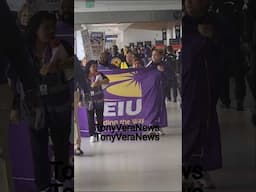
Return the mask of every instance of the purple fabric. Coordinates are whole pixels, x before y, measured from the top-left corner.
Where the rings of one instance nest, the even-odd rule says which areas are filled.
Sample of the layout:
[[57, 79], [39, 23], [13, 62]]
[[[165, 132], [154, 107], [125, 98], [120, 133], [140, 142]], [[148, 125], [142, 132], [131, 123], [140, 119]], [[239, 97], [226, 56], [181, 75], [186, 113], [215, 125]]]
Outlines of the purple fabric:
[[35, 185], [33, 180], [34, 178], [34, 172], [33, 165], [32, 152], [30, 139], [30, 135], [28, 127], [26, 123], [22, 122], [21, 124], [17, 124], [17, 125], [14, 124], [10, 126], [9, 133], [10, 159], [11, 157], [12, 167], [12, 174], [14, 179], [14, 183], [15, 191], [23, 191], [30, 192], [35, 191]]
[[81, 136], [84, 137], [90, 136], [89, 135], [88, 123], [87, 114], [87, 109], [84, 107], [82, 107], [78, 109], [78, 121], [81, 132]]
[[220, 135], [220, 131], [216, 108], [218, 97], [218, 88], [220, 76], [219, 69], [221, 68], [217, 50], [219, 49], [218, 44], [217, 44], [198, 33], [197, 28], [199, 21], [188, 17], [183, 18], [182, 69], [182, 145], [183, 165], [198, 165], [207, 170], [214, 170], [222, 167]]
[[[10, 125], [9, 134], [10, 157], [12, 169], [12, 173], [14, 185], [14, 192], [34, 192], [36, 191], [36, 187], [34, 177], [34, 173], [32, 153], [31, 142], [30, 137], [30, 133], [27, 122], [22, 122], [19, 124], [14, 124]], [[70, 154], [72, 157], [74, 153], [73, 150], [74, 149], [73, 145], [70, 145]], [[50, 145], [49, 148], [49, 156], [53, 155], [52, 147]]]
[[[123, 124], [122, 121], [126, 121], [127, 124], [139, 124], [138, 119], [142, 120], [142, 125], [157, 125], [161, 127], [167, 127], [167, 114], [165, 102], [163, 81], [164, 81], [162, 73], [157, 70], [137, 69], [127, 69], [125, 70], [121, 70], [105, 71], [104, 73], [110, 80], [110, 82], [104, 90], [104, 125], [107, 125], [109, 121], [115, 122], [118, 124]], [[86, 110], [84, 107], [79, 110], [79, 124], [82, 131], [82, 135], [88, 135], [88, 126]], [[130, 91], [135, 89], [141, 93], [141, 95], [131, 94]], [[112, 90], [119, 90], [119, 92], [115, 93], [116, 92]], [[119, 94], [121, 88], [121, 95]]]

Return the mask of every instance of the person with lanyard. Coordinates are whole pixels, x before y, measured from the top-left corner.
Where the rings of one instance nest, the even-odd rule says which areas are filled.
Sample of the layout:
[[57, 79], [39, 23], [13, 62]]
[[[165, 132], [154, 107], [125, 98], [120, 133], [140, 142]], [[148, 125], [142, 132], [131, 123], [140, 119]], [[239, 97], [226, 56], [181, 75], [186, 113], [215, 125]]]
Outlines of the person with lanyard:
[[66, 70], [66, 62], [70, 60], [70, 59], [64, 47], [55, 37], [56, 23], [56, 16], [45, 11], [40, 11], [31, 18], [28, 25], [28, 35], [27, 40], [30, 53], [34, 64], [37, 68], [40, 80], [39, 85], [40, 102], [36, 106], [32, 115], [33, 123], [30, 128], [31, 132], [32, 152], [34, 163], [35, 180], [38, 191], [42, 192], [46, 192], [50, 191], [52, 174], [49, 156], [49, 135], [51, 136], [53, 153], [55, 162], [60, 162], [59, 168], [55, 174], [55, 182], [62, 184], [66, 184], [62, 172], [62, 168], [69, 166], [69, 148], [70, 146], [69, 139], [71, 128], [71, 112], [70, 89], [69, 81], [70, 77]]
[[[104, 103], [104, 99], [103, 86], [109, 83], [109, 79], [102, 73], [97, 71], [97, 61], [91, 60], [87, 62], [85, 72], [85, 82], [84, 91], [88, 114], [88, 122], [89, 126], [90, 142], [92, 143], [98, 141], [98, 137], [97, 137], [102, 131], [103, 121]], [[97, 125], [95, 122], [95, 115], [96, 113]], [[99, 132], [96, 132], [96, 126], [97, 127], [97, 131]]]
[[208, 12], [210, 4], [210, 0], [185, 0], [185, 15], [183, 18], [183, 27], [182, 50], [181, 56], [182, 70], [182, 164], [184, 169], [199, 167], [202, 172], [202, 178], [198, 180], [194, 180], [191, 176], [187, 179], [183, 174], [183, 183], [185, 187], [192, 184], [198, 187], [211, 188], [216, 188], [208, 172], [222, 168], [221, 140], [220, 129], [216, 107], [220, 94], [220, 86], [223, 75], [220, 49], [222, 40], [217, 18]]

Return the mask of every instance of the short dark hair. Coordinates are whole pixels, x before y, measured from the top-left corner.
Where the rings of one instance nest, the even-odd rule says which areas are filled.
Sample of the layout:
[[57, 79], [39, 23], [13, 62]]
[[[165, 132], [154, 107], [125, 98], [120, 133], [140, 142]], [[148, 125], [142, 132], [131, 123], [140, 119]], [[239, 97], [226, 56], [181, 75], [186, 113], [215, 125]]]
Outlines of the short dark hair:
[[29, 44], [33, 47], [36, 39], [37, 37], [37, 31], [42, 23], [44, 21], [51, 20], [55, 22], [56, 24], [57, 20], [57, 19], [55, 15], [46, 11], [39, 11], [31, 17], [28, 23], [27, 32]]
[[140, 61], [138, 62], [142, 63], [142, 61], [139, 57], [135, 57], [134, 60], [135, 61]]
[[158, 50], [155, 46], [152, 50], [152, 54], [154, 50], [155, 51], [159, 53], [161, 55], [163, 55], [163, 50], [159, 49]]
[[127, 56], [129, 53], [135, 55], [133, 51], [129, 50], [128, 50], [126, 54]]
[[94, 64], [98, 65], [97, 64], [97, 61], [95, 60], [89, 60], [86, 64], [85, 69], [85, 73], [86, 79], [88, 77], [90, 70], [91, 66]]

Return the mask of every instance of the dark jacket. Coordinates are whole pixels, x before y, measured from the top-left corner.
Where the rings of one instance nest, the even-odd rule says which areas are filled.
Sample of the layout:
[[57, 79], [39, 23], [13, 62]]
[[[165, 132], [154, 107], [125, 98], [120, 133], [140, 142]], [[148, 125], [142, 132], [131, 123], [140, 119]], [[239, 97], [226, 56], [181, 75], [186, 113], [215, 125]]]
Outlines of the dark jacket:
[[17, 26], [16, 21], [11, 12], [6, 2], [7, 1], [0, 1], [0, 15], [1, 23], [4, 23], [4, 27], [1, 28], [0, 33], [0, 61], [1, 65], [0, 72], [0, 83], [6, 83], [8, 78], [12, 78], [15, 76], [20, 79], [23, 84], [23, 87], [26, 93], [27, 92], [37, 87], [37, 77], [36, 70], [33, 65], [26, 48], [25, 48], [22, 36]]
[[220, 139], [220, 131], [216, 108], [219, 93], [218, 86], [221, 84], [219, 71], [221, 67], [220, 58], [218, 52], [220, 45], [217, 39], [209, 39], [201, 35], [197, 29], [199, 24], [207, 21], [208, 23], [217, 27], [217, 25], [214, 18], [199, 18], [197, 19], [186, 16], [183, 19], [182, 59], [182, 135], [183, 139], [182, 146], [182, 160], [184, 165], [199, 165], [206, 170], [214, 170], [222, 167], [222, 163]]

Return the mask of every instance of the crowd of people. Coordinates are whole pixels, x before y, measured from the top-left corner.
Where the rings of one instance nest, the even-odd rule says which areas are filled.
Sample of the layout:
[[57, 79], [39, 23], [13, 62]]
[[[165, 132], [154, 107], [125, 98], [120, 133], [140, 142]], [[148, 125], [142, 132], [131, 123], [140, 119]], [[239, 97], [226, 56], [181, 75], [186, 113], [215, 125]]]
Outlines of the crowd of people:
[[[34, 171], [36, 190], [43, 192], [47, 192], [51, 190], [52, 179], [55, 174], [55, 182], [62, 184], [66, 182], [60, 168], [57, 173], [53, 174], [50, 161], [59, 162], [61, 168], [71, 165], [70, 156], [70, 141], [73, 95], [73, 90], [72, 86], [74, 65], [73, 57], [74, 6], [72, 0], [62, 0], [60, 6], [60, 10], [52, 12], [35, 10], [31, 3], [25, 3], [19, 12], [11, 12], [7, 4], [1, 1], [1, 18], [8, 20], [1, 33], [1, 59], [3, 58], [4, 69], [3, 74], [1, 69], [1, 86], [6, 84], [6, 86], [1, 88], [1, 93], [5, 92], [10, 93], [8, 98], [3, 98], [3, 102], [9, 101], [8, 109], [6, 106], [4, 117], [6, 122], [3, 129], [7, 133], [10, 118], [13, 124], [25, 120], [28, 124], [31, 141], [31, 151], [33, 162], [32, 166]], [[7, 169], [8, 177], [8, 186], [1, 185], [1, 190], [3, 186], [5, 191], [13, 191], [13, 183], [11, 173], [11, 163], [8, 163]], [[8, 134], [3, 134], [6, 142], [4, 145], [3, 151], [6, 162], [10, 162], [10, 157], [6, 138], [8, 138]], [[48, 145], [50, 137], [52, 145]], [[49, 158], [49, 154], [54, 156]]]
[[[41, 192], [51, 191], [50, 186], [53, 174], [51, 169], [49, 155], [49, 137], [51, 137], [54, 160], [62, 163], [62, 167], [69, 165], [69, 156], [70, 144], [69, 140], [74, 112], [75, 135], [74, 151], [76, 155], [82, 155], [80, 132], [78, 120], [78, 106], [87, 105], [90, 138], [91, 142], [96, 142], [95, 135], [102, 130], [96, 130], [96, 120], [98, 125], [103, 125], [104, 94], [102, 86], [109, 83], [108, 77], [104, 74], [104, 70], [120, 70], [129, 68], [158, 70], [164, 75], [165, 97], [170, 101], [177, 102], [178, 91], [182, 97], [182, 162], [184, 167], [199, 165], [204, 171], [204, 185], [210, 188], [214, 186], [209, 179], [208, 172], [222, 167], [220, 130], [216, 108], [219, 100], [223, 107], [230, 108], [231, 104], [229, 83], [232, 77], [235, 81], [236, 110], [240, 111], [244, 110], [244, 102], [246, 95], [246, 79], [255, 101], [256, 96], [255, 33], [255, 1], [250, 0], [246, 3], [240, 0], [226, 1], [212, 1], [216, 4], [211, 5], [209, 0], [184, 0], [184, 8], [182, 46], [182, 52], [174, 51], [171, 45], [163, 49], [153, 48], [149, 46], [125, 47], [119, 51], [117, 45], [105, 50], [97, 61], [84, 59], [80, 61], [73, 52], [74, 16], [74, 5], [72, 0], [62, 0], [59, 12], [35, 11], [29, 3], [24, 5], [15, 18], [5, 1], [0, 1], [0, 18], [8, 21], [0, 32], [1, 43], [0, 56], [2, 65], [0, 73], [0, 92], [5, 94], [0, 94], [0, 159], [5, 161], [7, 166], [7, 185], [0, 180], [0, 184], [4, 191], [12, 191], [13, 187], [11, 173], [10, 156], [8, 148], [8, 136], [9, 118], [14, 124], [24, 119], [28, 123], [31, 140], [31, 149], [37, 190]], [[55, 182], [64, 183], [63, 175], [56, 173]], [[256, 112], [253, 112], [253, 121], [256, 125]]]
[[[168, 87], [167, 97], [170, 102], [172, 99], [170, 92], [171, 89], [173, 89], [173, 101], [176, 102], [177, 100], [178, 90], [180, 86], [180, 78], [179, 80], [181, 70], [180, 59], [179, 54], [180, 56], [180, 50], [174, 50], [171, 45], [164, 48], [159, 48], [159, 49], [152, 47], [148, 46], [142, 47], [128, 47], [122, 48], [120, 53], [117, 45], [113, 45], [110, 49], [105, 49], [105, 51], [101, 53], [100, 57], [97, 61], [97, 66], [100, 71], [116, 69], [120, 69], [137, 68], [135, 69], [144, 68], [148, 68], [155, 67], [159, 68], [161, 65], [166, 75]], [[84, 59], [80, 62], [81, 66], [85, 66], [87, 61]]]
[[[177, 102], [178, 90], [180, 81], [178, 80], [180, 71], [179, 59], [171, 45], [165, 48], [167, 49], [162, 49], [152, 48], [148, 46], [142, 47], [128, 47], [122, 48], [120, 53], [117, 45], [113, 45], [110, 49], [105, 49], [105, 51], [101, 53], [99, 60], [87, 60], [86, 58], [80, 61], [76, 56], [75, 73], [75, 87], [76, 85], [75, 101], [74, 106], [80, 106], [84, 105], [87, 107], [88, 117], [84, 117], [88, 119], [89, 128], [90, 142], [95, 142], [97, 141], [95, 133], [101, 134], [101, 130], [96, 130], [96, 127], [101, 127], [103, 124], [104, 98], [102, 85], [109, 83], [108, 77], [104, 75], [104, 70], [122, 70], [131, 68], [136, 69], [142, 69], [157, 70], [161, 72], [165, 78], [163, 84], [165, 92], [164, 99], [166, 98], [170, 101]], [[81, 155], [84, 153], [81, 149], [81, 142], [78, 124], [78, 107], [76, 107], [75, 130], [75, 155]], [[95, 115], [97, 120], [93, 120]], [[96, 126], [96, 121], [97, 123], [100, 126]], [[171, 97], [171, 89], [173, 93]], [[160, 131], [162, 135], [164, 131]]]

